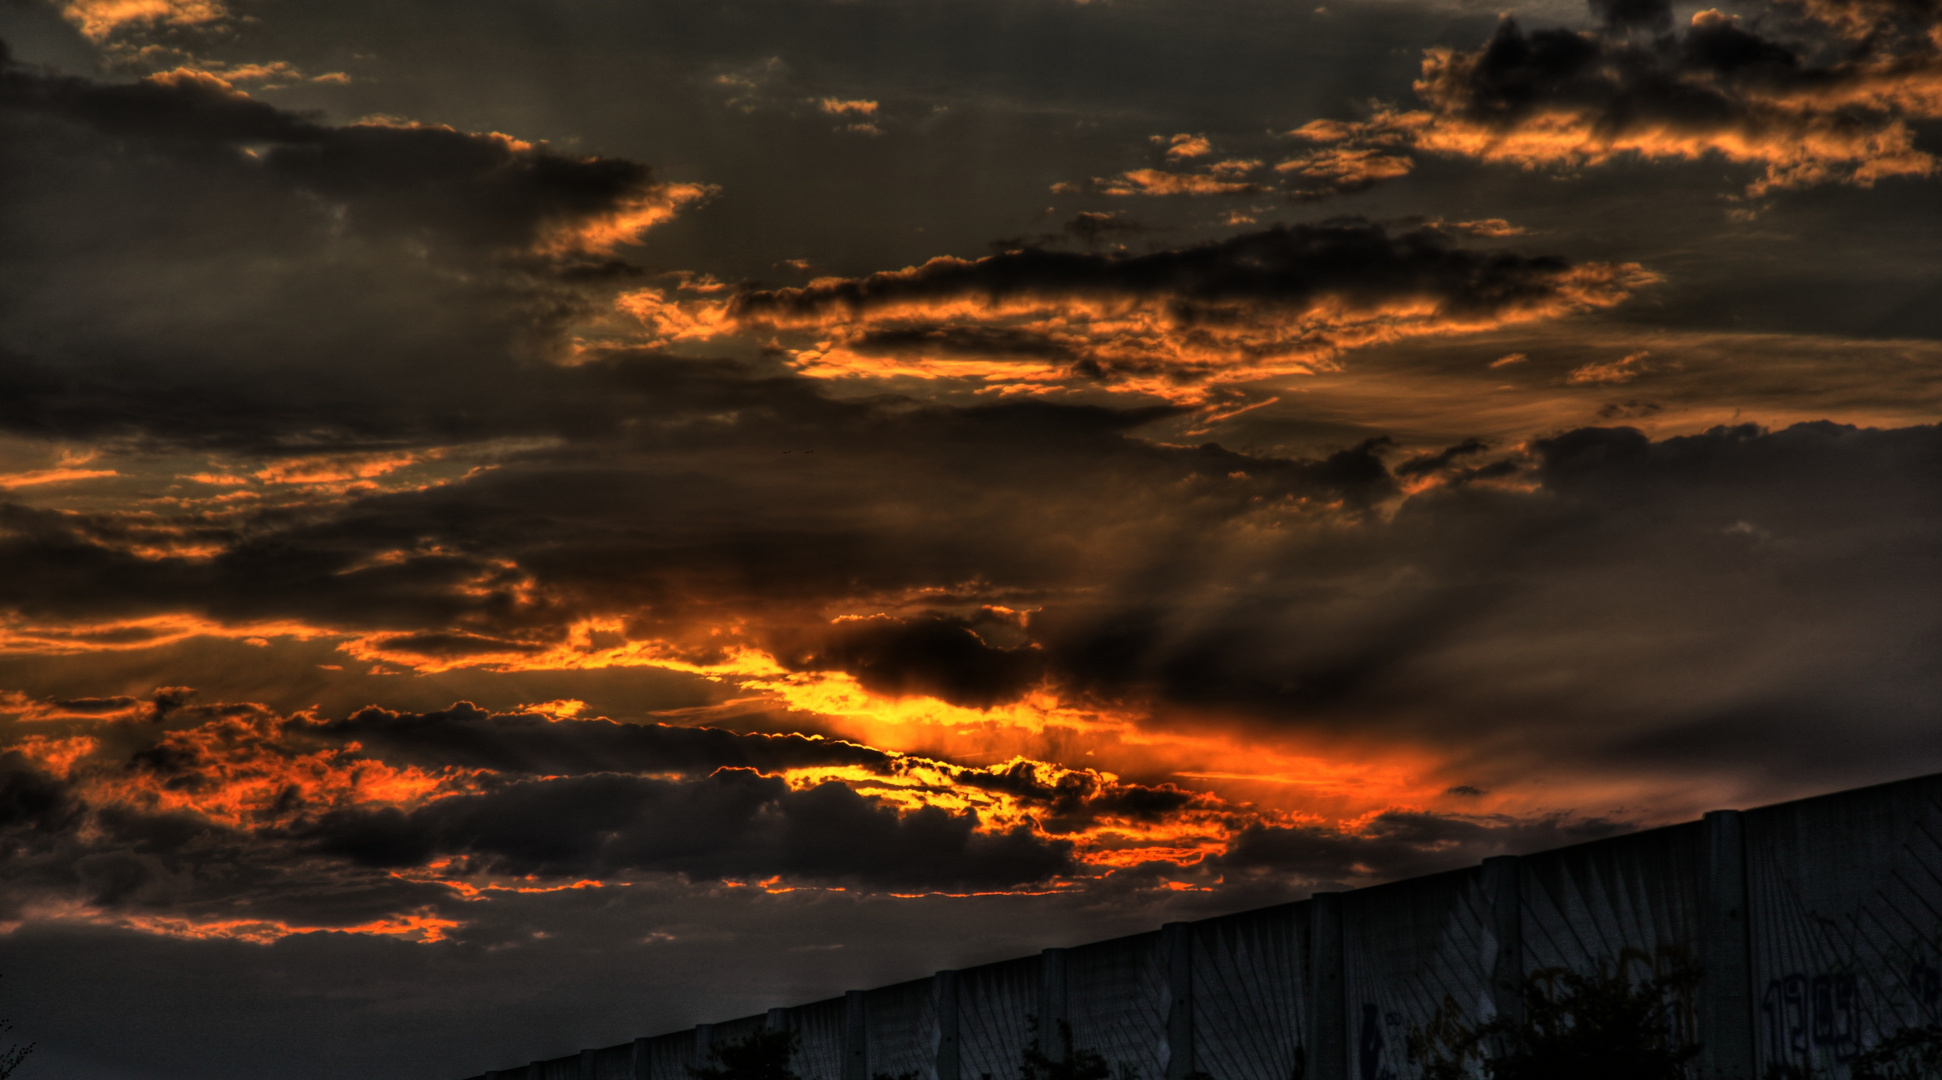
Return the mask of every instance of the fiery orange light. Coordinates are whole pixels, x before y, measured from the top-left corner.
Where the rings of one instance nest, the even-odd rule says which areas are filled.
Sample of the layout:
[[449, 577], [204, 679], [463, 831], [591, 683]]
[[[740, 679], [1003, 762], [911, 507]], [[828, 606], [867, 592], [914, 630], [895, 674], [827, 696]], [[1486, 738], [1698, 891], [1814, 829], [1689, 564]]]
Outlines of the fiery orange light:
[[667, 183], [653, 186], [626, 199], [614, 210], [590, 219], [559, 223], [548, 231], [535, 247], [538, 253], [552, 255], [566, 255], [583, 253], [608, 254], [620, 246], [638, 243], [643, 232], [674, 217], [684, 208], [705, 201], [719, 191], [716, 186], [692, 183]]
[[448, 933], [463, 924], [459, 921], [422, 913], [386, 917], [355, 925], [333, 926], [294, 924], [278, 920], [252, 919], [224, 919], [198, 920], [182, 916], [124, 913], [97, 915], [85, 921], [122, 926], [161, 936], [189, 940], [231, 940], [267, 945], [291, 936], [318, 933], [339, 933], [391, 937], [427, 944], [445, 940]]
[[172, 644], [197, 636], [240, 640], [249, 638], [310, 640], [338, 636], [331, 630], [297, 622], [280, 620], [228, 624], [184, 613], [90, 623], [66, 622], [56, 625], [37, 623], [17, 614], [0, 614], [0, 654], [69, 655], [96, 652], [132, 651]]
[[227, 18], [230, 12], [217, 0], [68, 0], [61, 6], [62, 14], [86, 36], [95, 41], [101, 41], [130, 26], [159, 24], [181, 26], [196, 26], [212, 24]]
[[82, 469], [67, 467], [53, 468], [13, 474], [0, 474], [0, 490], [13, 490], [24, 487], [69, 483], [84, 480], [113, 477], [121, 475], [115, 470]]

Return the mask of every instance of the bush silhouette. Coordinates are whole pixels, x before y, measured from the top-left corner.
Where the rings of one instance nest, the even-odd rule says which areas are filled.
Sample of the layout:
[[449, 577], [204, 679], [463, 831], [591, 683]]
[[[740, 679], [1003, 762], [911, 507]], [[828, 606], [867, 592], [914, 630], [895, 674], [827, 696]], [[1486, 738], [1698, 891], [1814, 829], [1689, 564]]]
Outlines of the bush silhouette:
[[1071, 1024], [1064, 1020], [1057, 1021], [1057, 1030], [1063, 1052], [1062, 1058], [1055, 1059], [1041, 1049], [1038, 1023], [1035, 1017], [1031, 1022], [1033, 1037], [1023, 1052], [1018, 1080], [1112, 1080], [1112, 1071], [1104, 1057], [1092, 1049], [1075, 1049]]
[[1555, 969], [1528, 976], [1519, 987], [1522, 1016], [1503, 1016], [1471, 1028], [1452, 1019], [1453, 1008], [1443, 1009], [1427, 1028], [1412, 1035], [1412, 1051], [1423, 1064], [1422, 1080], [1460, 1080], [1477, 1075], [1473, 1061], [1490, 1080], [1685, 1080], [1685, 1064], [1699, 1052], [1699, 1045], [1685, 1038], [1674, 1003], [1689, 999], [1700, 973], [1686, 963], [1635, 982], [1622, 964], [1614, 970], [1590, 975]]
[[1942, 1080], [1942, 1023], [1932, 1023], [1904, 1029], [1858, 1056], [1850, 1065], [1850, 1080]]
[[686, 1070], [692, 1080], [802, 1080], [791, 1068], [790, 1063], [800, 1043], [794, 1031], [770, 1031], [764, 1030], [712, 1047], [710, 1057], [714, 1064], [700, 1067], [687, 1065]]
[[[14, 1074], [34, 1049], [34, 1044], [21, 1045], [16, 1043], [8, 1046], [4, 1051], [0, 1051], [0, 1080], [6, 1080]], [[0, 1036], [14, 1029], [11, 1020], [0, 1019]]]

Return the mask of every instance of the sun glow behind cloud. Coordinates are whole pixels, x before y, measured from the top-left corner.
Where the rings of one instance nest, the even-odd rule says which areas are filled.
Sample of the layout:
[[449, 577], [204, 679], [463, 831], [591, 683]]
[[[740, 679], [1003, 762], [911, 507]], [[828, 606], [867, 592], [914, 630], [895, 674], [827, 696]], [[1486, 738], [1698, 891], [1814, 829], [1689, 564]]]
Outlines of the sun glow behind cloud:
[[[1377, 813], [1418, 809], [1436, 788], [1420, 774], [1430, 762], [1387, 751], [1379, 759], [1303, 754], [1242, 736], [1149, 729], [1139, 712], [1066, 701], [1048, 687], [992, 708], [967, 708], [922, 695], [873, 694], [844, 672], [793, 672], [759, 649], [731, 646], [712, 661], [685, 660], [670, 642], [630, 642], [595, 648], [596, 636], [618, 633], [613, 624], [589, 623], [574, 630], [573, 645], [554, 653], [475, 655], [470, 664], [531, 672], [650, 665], [731, 684], [740, 709], [764, 703], [805, 726], [890, 756], [877, 765], [811, 765], [776, 769], [773, 775], [806, 796], [834, 783], [905, 816], [927, 812], [974, 819], [977, 834], [1070, 845], [1073, 871], [1011, 889], [1026, 893], [1081, 887], [1083, 879], [1123, 871], [1165, 877], [1156, 887], [1202, 887], [1221, 878], [1210, 865], [1248, 828], [1301, 826], [1355, 837]], [[515, 779], [489, 769], [390, 763], [382, 750], [330, 736], [330, 722], [311, 715], [282, 716], [256, 705], [197, 704], [191, 691], [175, 687], [147, 699], [98, 699], [58, 702], [12, 695], [0, 709], [14, 723], [4, 748], [65, 782], [93, 812], [136, 812], [205, 822], [247, 843], [275, 843], [347, 813], [414, 812], [445, 801], [487, 797]], [[268, 943], [290, 935], [330, 931], [439, 942], [466, 923], [463, 908], [417, 908], [341, 925], [235, 915], [233, 906], [217, 905], [200, 914], [78, 905], [35, 916], [105, 923], [165, 936]], [[471, 904], [526, 891], [625, 884], [629, 875], [580, 878], [569, 886], [446, 859], [390, 872]], [[405, 655], [374, 652], [366, 640], [285, 626], [288, 639], [337, 636], [350, 654], [397, 666]], [[586, 724], [580, 702], [553, 702], [529, 714], [546, 724], [571, 730]], [[136, 628], [183, 638], [219, 628], [178, 618]], [[1243, 799], [1221, 791], [1230, 779], [1255, 792], [1266, 782], [1279, 797]], [[763, 887], [782, 891], [815, 883], [775, 878]], [[415, 670], [450, 673], [459, 663], [440, 659]], [[1141, 783], [1123, 779], [1118, 767], [1152, 778]], [[539, 777], [517, 781], [530, 786], [562, 779]]]

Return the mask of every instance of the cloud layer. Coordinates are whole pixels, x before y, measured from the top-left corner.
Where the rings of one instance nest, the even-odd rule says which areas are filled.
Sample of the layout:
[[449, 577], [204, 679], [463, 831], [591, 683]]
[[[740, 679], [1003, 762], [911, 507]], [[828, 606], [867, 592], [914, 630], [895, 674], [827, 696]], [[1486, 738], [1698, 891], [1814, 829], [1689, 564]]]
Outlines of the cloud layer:
[[801, 288], [745, 291], [724, 299], [673, 300], [661, 289], [629, 294], [620, 303], [665, 339], [706, 338], [730, 331], [803, 333], [821, 340], [791, 352], [792, 365], [809, 376], [962, 376], [1001, 386], [1051, 386], [1087, 379], [1172, 399], [1195, 400], [1207, 384], [1313, 372], [1352, 348], [1410, 337], [1464, 333], [1612, 306], [1656, 277], [1638, 264], [1571, 264], [1562, 258], [1465, 250], [1439, 227], [1393, 234], [1367, 220], [1341, 219], [1238, 235], [1219, 242], [1141, 255], [1082, 253], [1026, 248], [973, 260], [943, 257], [903, 270], [847, 279], [823, 279]]
[[1428, 108], [1408, 111], [1385, 107], [1365, 122], [1314, 121], [1291, 133], [1318, 147], [1283, 166], [1304, 174], [1326, 175], [1332, 163], [1382, 162], [1374, 180], [1408, 172], [1407, 150], [1531, 168], [1576, 169], [1628, 158], [1669, 161], [1720, 159], [1761, 170], [1745, 190], [1749, 197], [1829, 182], [1869, 187], [1886, 178], [1929, 178], [1937, 169], [1934, 157], [1917, 146], [1914, 124], [1942, 117], [1941, 72], [1933, 14], [1907, 8], [1841, 3], [1807, 5], [1775, 31], [1715, 9], [1702, 10], [1677, 32], [1668, 4], [1593, 4], [1596, 28], [1527, 30], [1514, 18], [1505, 18], [1487, 43], [1476, 50], [1433, 49], [1426, 52], [1415, 91]]

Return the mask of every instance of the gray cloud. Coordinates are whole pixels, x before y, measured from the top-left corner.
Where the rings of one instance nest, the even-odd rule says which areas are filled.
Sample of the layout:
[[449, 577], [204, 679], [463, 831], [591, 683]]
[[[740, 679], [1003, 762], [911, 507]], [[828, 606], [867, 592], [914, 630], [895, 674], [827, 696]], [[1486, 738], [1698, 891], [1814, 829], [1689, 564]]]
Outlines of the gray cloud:
[[557, 351], [566, 321], [584, 313], [602, 277], [632, 269], [601, 251], [698, 192], [661, 184], [640, 164], [622, 159], [566, 156], [500, 135], [469, 134], [431, 125], [331, 124], [249, 98], [211, 76], [177, 71], [126, 84], [104, 82], [0, 65], [1, 164], [10, 176], [5, 263], [17, 285], [0, 316], [0, 426], [43, 437], [142, 436], [221, 447], [473, 437], [552, 428], [546, 404], [531, 410], [531, 388], [552, 382], [533, 361]]
[[902, 814], [837, 782], [793, 792], [784, 781], [741, 769], [723, 769], [702, 780], [682, 783], [612, 775], [518, 782], [487, 794], [444, 799], [418, 810], [334, 810], [296, 834], [320, 852], [375, 866], [421, 866], [435, 856], [459, 856], [468, 871], [506, 874], [601, 875], [639, 871], [680, 873], [691, 877], [846, 882], [882, 889], [999, 889], [1037, 883], [1074, 869], [1066, 843], [1038, 838], [1027, 828], [996, 834], [974, 832], [978, 817], [930, 807]]

